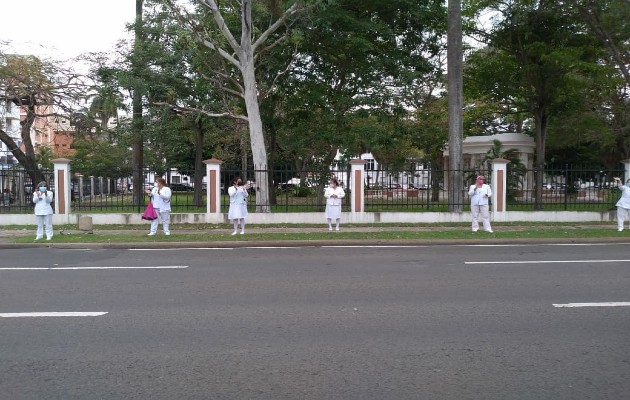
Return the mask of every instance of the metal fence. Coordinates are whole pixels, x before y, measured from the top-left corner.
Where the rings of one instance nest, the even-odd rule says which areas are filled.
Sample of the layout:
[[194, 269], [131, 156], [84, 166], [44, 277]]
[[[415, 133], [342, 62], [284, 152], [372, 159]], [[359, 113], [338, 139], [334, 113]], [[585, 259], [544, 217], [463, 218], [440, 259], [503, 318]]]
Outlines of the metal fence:
[[[365, 208], [366, 212], [391, 211], [406, 211], [410, 212], [433, 211], [448, 211], [448, 182], [454, 174], [449, 170], [436, 167], [427, 166], [426, 168], [403, 171], [381, 170], [372, 169], [365, 171]], [[487, 183], [491, 183], [491, 176], [490, 171], [479, 169], [468, 169], [460, 171], [464, 183], [461, 187], [462, 195], [462, 201], [459, 205], [469, 210], [468, 187], [475, 182], [476, 177], [481, 174], [487, 176]]]
[[346, 196], [342, 200], [342, 212], [350, 211], [350, 198], [349, 194], [350, 172], [348, 168], [321, 171], [299, 171], [291, 169], [277, 169], [272, 171], [264, 170], [249, 170], [245, 171], [233, 169], [221, 169], [221, 212], [227, 212], [229, 205], [229, 198], [227, 191], [235, 177], [240, 177], [244, 183], [249, 184], [248, 211], [256, 211], [259, 182], [266, 179], [269, 183], [269, 204], [257, 204], [265, 206], [273, 212], [315, 212], [324, 210], [326, 202], [324, 195], [324, 191], [332, 177], [336, 177], [346, 192]]
[[[73, 212], [117, 212], [121, 213], [136, 212], [142, 212], [149, 200], [148, 195], [142, 197], [140, 202], [134, 202], [133, 193], [133, 181], [131, 177], [115, 178], [84, 176], [79, 173], [74, 173], [71, 182], [72, 191], [71, 198], [71, 207]], [[203, 182], [195, 197], [194, 176], [194, 171], [174, 169], [158, 172], [146, 169], [140, 174], [143, 178], [142, 191], [152, 188], [155, 181], [159, 176], [167, 180], [172, 191], [171, 206], [173, 212], [188, 213], [206, 213], [206, 186]]]
[[[0, 213], [29, 213], [33, 212], [34, 206], [32, 200], [32, 196], [40, 179], [33, 176], [39, 175], [40, 171], [33, 173], [17, 167], [10, 168], [0, 169]], [[45, 169], [41, 173], [49, 185], [50, 190], [54, 190], [53, 171]], [[34, 178], [37, 182], [33, 182]]]
[[[612, 177], [624, 177], [624, 169], [611, 170], [598, 167], [564, 165], [563, 167], [551, 166], [542, 171], [542, 187], [537, 201], [535, 182], [539, 171], [512, 167], [508, 163], [507, 170], [507, 188], [506, 205], [508, 211], [560, 210], [604, 211], [614, 207], [620, 194]], [[429, 167], [423, 170], [407, 171], [371, 170], [366, 172], [365, 208], [367, 212], [386, 211], [448, 211], [448, 182], [450, 171], [434, 167]], [[494, 186], [491, 170], [468, 169], [462, 171], [463, 210], [469, 210], [468, 186], [473, 184], [477, 175], [482, 174], [487, 177], [487, 183]]]
[[[578, 166], [547, 167], [542, 173], [543, 186], [539, 189], [538, 202], [535, 183], [539, 173], [535, 170], [511, 170], [508, 164], [507, 179], [507, 211], [554, 210], [578, 210], [603, 211], [613, 208], [619, 196], [613, 177], [624, 177], [624, 171]], [[350, 189], [352, 185], [350, 169], [344, 168], [320, 171], [300, 171], [292, 169], [277, 169], [273, 171], [221, 169], [221, 211], [226, 213], [230, 205], [227, 191], [234, 177], [239, 177], [250, 186], [248, 208], [252, 213], [257, 210], [258, 181], [268, 180], [270, 189], [269, 201], [263, 205], [272, 212], [319, 212], [325, 209], [324, 189], [334, 175], [347, 192], [342, 204], [342, 211], [350, 211]], [[365, 212], [396, 211], [420, 212], [448, 210], [448, 180], [451, 175], [448, 170], [428, 166], [414, 171], [364, 170]], [[134, 204], [132, 178], [90, 177], [74, 172], [71, 181], [71, 212], [91, 212], [136, 213], [144, 210], [149, 198], [145, 196]], [[165, 177], [173, 192], [172, 203], [173, 212], [205, 213], [207, 186], [205, 171], [200, 188], [195, 188], [194, 171], [174, 169], [159, 172], [142, 170], [143, 189], [151, 188], [156, 177]], [[15, 167], [8, 169], [0, 169], [0, 213], [29, 213], [33, 212], [32, 195], [34, 190], [31, 173]], [[488, 183], [493, 184], [490, 170], [463, 170], [462, 205], [466, 211], [469, 207], [467, 189], [479, 173], [487, 175]], [[55, 191], [52, 171], [46, 169], [43, 173], [51, 190]]]
[[620, 195], [613, 178], [618, 177], [624, 178], [624, 169], [610, 170], [595, 167], [591, 167], [564, 165], [566, 166], [548, 167], [542, 172], [542, 184], [537, 202], [536, 195], [536, 178], [540, 171], [536, 170], [525, 170], [518, 174], [512, 174], [508, 171], [507, 211], [527, 211], [536, 209], [551, 210], [578, 210], [603, 211], [613, 208]]

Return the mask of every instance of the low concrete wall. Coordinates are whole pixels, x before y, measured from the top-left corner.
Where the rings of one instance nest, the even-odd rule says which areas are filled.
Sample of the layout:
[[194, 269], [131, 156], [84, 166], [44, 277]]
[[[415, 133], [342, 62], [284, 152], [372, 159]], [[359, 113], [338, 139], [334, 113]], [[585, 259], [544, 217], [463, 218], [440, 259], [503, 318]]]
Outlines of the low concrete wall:
[[[435, 212], [400, 212], [352, 213], [342, 213], [342, 223], [465, 223], [470, 222], [471, 216], [469, 212], [461, 213]], [[500, 222], [605, 222], [614, 221], [616, 217], [616, 211], [591, 212], [567, 211], [509, 211], [502, 213], [495, 213], [491, 215], [493, 221]], [[102, 213], [86, 213], [82, 214], [53, 215], [53, 224], [78, 224], [79, 216], [90, 216], [94, 225], [108, 225], [112, 224], [129, 225], [148, 225], [148, 221], [142, 220], [140, 214]], [[251, 224], [325, 224], [324, 213], [250, 213], [247, 222]], [[188, 213], [184, 214], [174, 213], [171, 217], [171, 223], [182, 224], [208, 223], [212, 224], [229, 223], [225, 214]], [[0, 214], [0, 225], [36, 225], [35, 215], [31, 214]]]

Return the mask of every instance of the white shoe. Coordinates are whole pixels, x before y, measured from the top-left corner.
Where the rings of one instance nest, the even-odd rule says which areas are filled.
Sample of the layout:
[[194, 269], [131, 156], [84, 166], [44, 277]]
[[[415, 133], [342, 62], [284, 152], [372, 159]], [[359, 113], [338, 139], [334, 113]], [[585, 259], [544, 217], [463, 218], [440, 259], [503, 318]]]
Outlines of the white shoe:
[[623, 228], [618, 228], [618, 231], [621, 232], [623, 231]]
[[339, 231], [340, 230], [339, 227], [335, 227], [337, 228], [334, 230]]
[[239, 232], [235, 231], [231, 234], [233, 236], [237, 234]]
[[240, 234], [243, 235], [246, 233], [243, 231], [241, 231]]
[[43, 237], [37, 237], [34, 239], [35, 241], [43, 239]]
[[151, 232], [146, 235], [148, 236], [156, 236], [154, 235], [156, 234]]
[[485, 232], [489, 233], [493, 233], [493, 230], [488, 230]]
[[333, 230], [332, 227], [329, 227], [328, 230], [331, 231]]
[[472, 230], [472, 233], [474, 233], [478, 232], [478, 230]]
[[53, 238], [51, 237], [47, 237], [46, 240], [49, 241]]
[[170, 232], [166, 232], [164, 233], [166, 236], [170, 236]]

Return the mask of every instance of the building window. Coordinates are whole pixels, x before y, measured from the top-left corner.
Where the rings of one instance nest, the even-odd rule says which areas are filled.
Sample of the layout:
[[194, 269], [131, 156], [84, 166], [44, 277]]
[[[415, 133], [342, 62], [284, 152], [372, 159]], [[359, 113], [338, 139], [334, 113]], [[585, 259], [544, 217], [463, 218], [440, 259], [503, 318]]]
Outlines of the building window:
[[365, 164], [365, 170], [370, 171], [372, 171], [376, 169], [375, 160], [373, 159], [367, 159]]

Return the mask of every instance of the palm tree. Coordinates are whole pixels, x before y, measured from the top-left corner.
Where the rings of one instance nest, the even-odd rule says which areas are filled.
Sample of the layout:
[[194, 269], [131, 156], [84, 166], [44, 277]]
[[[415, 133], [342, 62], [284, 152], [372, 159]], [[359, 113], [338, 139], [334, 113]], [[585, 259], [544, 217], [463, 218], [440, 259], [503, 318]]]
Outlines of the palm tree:
[[482, 161], [482, 164], [490, 171], [492, 167], [492, 160], [499, 158], [508, 160], [506, 181], [507, 179], [507, 194], [508, 198], [514, 198], [517, 192], [523, 185], [523, 181], [527, 172], [526, 167], [522, 162], [520, 158], [516, 155], [519, 151], [515, 148], [503, 149], [503, 143], [499, 140], [495, 139], [492, 146], [488, 151]]

